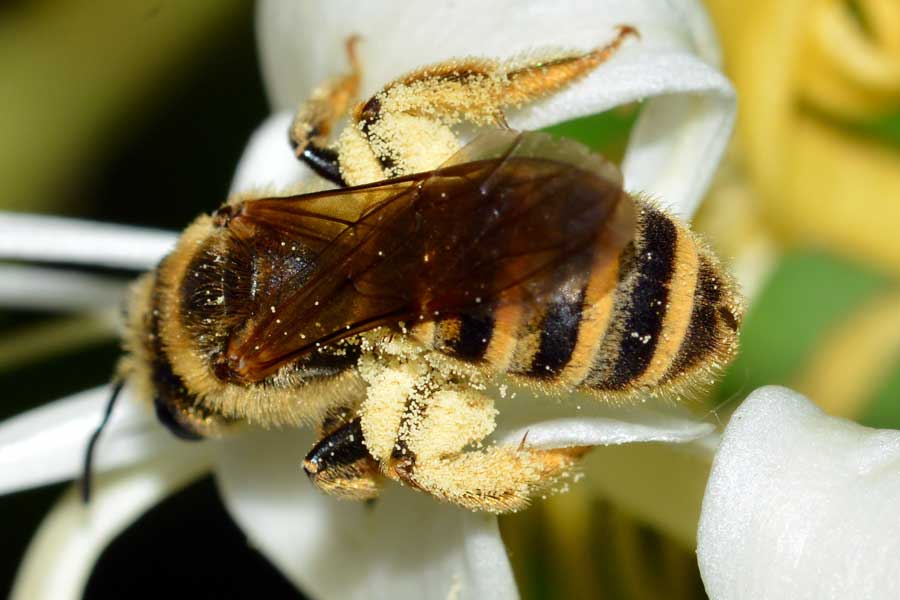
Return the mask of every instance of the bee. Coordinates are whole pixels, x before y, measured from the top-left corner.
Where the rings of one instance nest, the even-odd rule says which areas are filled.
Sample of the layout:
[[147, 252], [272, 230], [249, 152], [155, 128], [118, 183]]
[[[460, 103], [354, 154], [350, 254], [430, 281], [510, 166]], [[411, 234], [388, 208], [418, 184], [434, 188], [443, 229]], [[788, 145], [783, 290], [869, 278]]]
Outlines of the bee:
[[[674, 396], [705, 381], [735, 354], [742, 306], [734, 284], [714, 255], [682, 224], [646, 199], [625, 193], [617, 167], [575, 142], [506, 129], [503, 110], [552, 94], [603, 64], [635, 30], [624, 26], [612, 42], [586, 53], [510, 63], [471, 59], [444, 62], [405, 75], [354, 108], [335, 145], [328, 145], [334, 124], [347, 113], [361, 80], [354, 39], [347, 42], [352, 72], [322, 85], [298, 112], [288, 135], [297, 157], [339, 188], [298, 194], [239, 196], [190, 224], [169, 256], [132, 288], [122, 372], [152, 402], [160, 421], [182, 439], [218, 437], [245, 423], [269, 427], [316, 426], [319, 436], [303, 463], [307, 476], [320, 489], [344, 498], [373, 499], [388, 479], [466, 508], [500, 513], [522, 509], [534, 495], [567, 475], [586, 448], [542, 449], [528, 445], [482, 445], [494, 429], [497, 410], [487, 388], [501, 379], [515, 380], [549, 396], [579, 390], [616, 403], [648, 395]], [[453, 127], [464, 120], [482, 131], [462, 148]]]

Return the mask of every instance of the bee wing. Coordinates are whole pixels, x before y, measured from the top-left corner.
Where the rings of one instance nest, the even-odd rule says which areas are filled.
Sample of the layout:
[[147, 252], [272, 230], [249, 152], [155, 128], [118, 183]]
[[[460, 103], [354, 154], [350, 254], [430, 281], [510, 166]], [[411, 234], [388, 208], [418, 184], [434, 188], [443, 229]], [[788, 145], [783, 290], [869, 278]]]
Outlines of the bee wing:
[[258, 381], [287, 363], [332, 342], [382, 325], [433, 319], [436, 314], [447, 315], [476, 312], [485, 307], [512, 302], [528, 306], [540, 304], [569, 281], [587, 276], [599, 263], [613, 259], [634, 236], [635, 209], [614, 166], [577, 144], [538, 133], [495, 132], [480, 136], [436, 171], [360, 187], [289, 198], [248, 201], [229, 227], [271, 228], [317, 246], [313, 269], [275, 286], [260, 298], [256, 314], [231, 336], [225, 357], [231, 371], [243, 380]]

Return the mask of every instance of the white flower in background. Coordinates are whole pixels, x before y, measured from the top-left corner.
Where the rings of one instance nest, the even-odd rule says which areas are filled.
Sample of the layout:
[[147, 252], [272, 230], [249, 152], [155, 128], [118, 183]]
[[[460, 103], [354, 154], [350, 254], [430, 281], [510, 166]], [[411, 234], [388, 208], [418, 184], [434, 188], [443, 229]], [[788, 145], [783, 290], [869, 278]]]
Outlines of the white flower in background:
[[[734, 111], [733, 89], [717, 70], [718, 48], [701, 7], [693, 0], [593, 0], [589, 2], [477, 2], [309, 3], [271, 0], [260, 4], [258, 24], [264, 74], [276, 113], [256, 131], [236, 171], [234, 191], [289, 186], [311, 174], [293, 158], [285, 139], [291, 112], [319, 81], [345, 70], [344, 40], [360, 33], [365, 95], [416, 66], [461, 55], [504, 57], [538, 48], [588, 49], [610, 38], [621, 23], [637, 27], [642, 35], [592, 74], [563, 92], [508, 116], [513, 128], [536, 129], [643, 99], [644, 106], [632, 133], [623, 166], [627, 189], [648, 192], [679, 215], [689, 218], [708, 184], [730, 133]], [[255, 546], [308, 595], [326, 598], [512, 598], [518, 595], [494, 516], [464, 511], [392, 484], [372, 508], [323, 496], [308, 483], [299, 464], [313, 442], [311, 431], [250, 431], [224, 440], [187, 444], [174, 439], [156, 423], [151, 410], [127, 390], [98, 446], [96, 491], [90, 506], [82, 506], [73, 490], [63, 497], [39, 530], [22, 566], [14, 596], [25, 598], [63, 598], [79, 596], [97, 556], [111, 539], [153, 504], [201, 474], [213, 469], [227, 508]], [[78, 477], [86, 439], [98, 423], [110, 389], [104, 387], [62, 400], [0, 424], [0, 493]], [[643, 441], [688, 442], [709, 433], [710, 425], [647, 407], [613, 408], [582, 400], [581, 407], [507, 400], [500, 408], [497, 440], [526, 428], [543, 447], [620, 444]], [[21, 216], [0, 215], [0, 258], [152, 267], [175, 238], [164, 234]], [[47, 270], [20, 267], [17, 296], [1, 278], [0, 299], [30, 305], [28, 298], [53, 297], [52, 309], [85, 308], [95, 286], [109, 283], [88, 278], [68, 280], [75, 294], [53, 293]]]
[[698, 537], [698, 560], [709, 597], [719, 600], [773, 598], [810, 599], [833, 598], [900, 598], [900, 431], [872, 429], [826, 415], [797, 392], [778, 387], [764, 387], [750, 395], [733, 415], [715, 458], [704, 498]]

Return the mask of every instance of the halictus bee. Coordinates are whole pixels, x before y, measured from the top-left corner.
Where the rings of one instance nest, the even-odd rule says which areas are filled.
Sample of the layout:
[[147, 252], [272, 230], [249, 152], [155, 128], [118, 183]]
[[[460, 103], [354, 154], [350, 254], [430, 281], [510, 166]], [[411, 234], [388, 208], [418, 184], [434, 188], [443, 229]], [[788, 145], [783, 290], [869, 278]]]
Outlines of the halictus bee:
[[[540, 449], [527, 445], [480, 445], [496, 426], [494, 402], [484, 389], [501, 378], [516, 380], [549, 395], [580, 389], [602, 401], [678, 393], [704, 381], [735, 354], [742, 307], [733, 282], [714, 255], [682, 224], [646, 200], [624, 192], [617, 167], [574, 142], [505, 129], [504, 110], [556, 92], [600, 65], [636, 30], [623, 26], [613, 41], [590, 52], [516, 64], [471, 59], [446, 62], [411, 72], [350, 110], [361, 77], [353, 39], [347, 44], [353, 71], [320, 87], [299, 111], [288, 135], [297, 156], [339, 189], [285, 196], [237, 197], [187, 227], [173, 252], [133, 287], [121, 376], [130, 378], [153, 403], [161, 421], [182, 438], [217, 436], [245, 422], [269, 427], [318, 426], [319, 438], [303, 464], [313, 484], [334, 495], [372, 499], [388, 478], [469, 509], [501, 512], [523, 508], [534, 494], [565, 474], [586, 448]], [[481, 131], [463, 147], [452, 128], [465, 121]], [[329, 146], [333, 125], [349, 111], [349, 123]]]

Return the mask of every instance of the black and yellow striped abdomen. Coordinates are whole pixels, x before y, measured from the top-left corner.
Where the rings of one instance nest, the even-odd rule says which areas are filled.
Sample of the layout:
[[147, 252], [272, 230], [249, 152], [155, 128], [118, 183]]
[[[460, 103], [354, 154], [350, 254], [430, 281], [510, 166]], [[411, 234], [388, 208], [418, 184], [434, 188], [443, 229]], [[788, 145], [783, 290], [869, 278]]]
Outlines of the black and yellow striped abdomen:
[[639, 392], [675, 392], [701, 382], [735, 355], [737, 348], [737, 331], [743, 310], [732, 279], [722, 268], [715, 256], [682, 224], [646, 202], [638, 200], [639, 215], [635, 237], [615, 260], [602, 261], [580, 279], [570, 281], [539, 307], [531, 307], [527, 315], [517, 303], [484, 308], [476, 314], [443, 318], [419, 328], [417, 337], [431, 347], [464, 361], [484, 364], [487, 368], [553, 386], [587, 389], [610, 397], [624, 397]]

